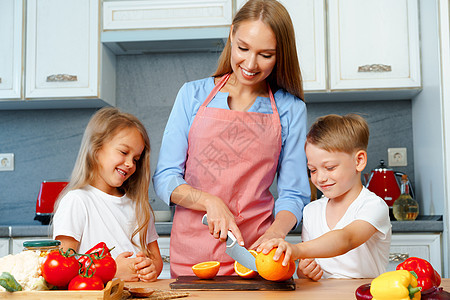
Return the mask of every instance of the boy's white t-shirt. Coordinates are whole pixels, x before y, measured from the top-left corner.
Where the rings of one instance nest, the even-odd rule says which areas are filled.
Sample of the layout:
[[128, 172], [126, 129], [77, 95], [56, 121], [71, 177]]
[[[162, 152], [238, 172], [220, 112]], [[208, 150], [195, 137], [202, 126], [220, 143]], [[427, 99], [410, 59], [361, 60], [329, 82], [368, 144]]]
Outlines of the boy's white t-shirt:
[[[140, 251], [139, 234], [136, 234], [133, 239], [138, 246], [138, 248], [131, 243], [131, 238], [133, 231], [137, 228], [137, 224], [135, 212], [135, 205], [130, 198], [125, 195], [121, 197], [113, 196], [91, 186], [86, 186], [85, 188], [69, 191], [61, 200], [53, 219], [53, 238], [60, 235], [69, 236], [80, 242], [78, 253], [84, 253], [100, 242], [105, 242], [109, 249], [114, 247], [110, 254], [115, 258], [120, 254], [126, 251], [131, 251], [135, 254]], [[147, 244], [159, 239], [155, 228], [152, 216], [149, 223], [147, 235]]]
[[[385, 272], [388, 262], [391, 237], [391, 225], [389, 215], [389, 209], [384, 200], [364, 187], [359, 195], [348, 208], [344, 216], [339, 220], [334, 229], [341, 229], [356, 220], [362, 220], [366, 221], [375, 227], [377, 231], [368, 241], [356, 248], [342, 255], [330, 258], [316, 258], [317, 263], [319, 264], [324, 273], [322, 278], [374, 278]], [[306, 241], [314, 239], [330, 231], [326, 221], [326, 207], [329, 199], [325, 197], [316, 200], [305, 206], [303, 216], [302, 241]]]

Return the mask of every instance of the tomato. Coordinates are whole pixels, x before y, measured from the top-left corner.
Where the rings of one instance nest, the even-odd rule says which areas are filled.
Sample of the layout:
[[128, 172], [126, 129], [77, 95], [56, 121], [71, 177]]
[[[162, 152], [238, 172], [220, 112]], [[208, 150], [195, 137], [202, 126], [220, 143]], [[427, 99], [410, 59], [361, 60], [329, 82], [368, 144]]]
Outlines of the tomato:
[[68, 289], [71, 290], [103, 290], [104, 286], [101, 278], [95, 275], [93, 275], [90, 277], [86, 277], [82, 275], [78, 275], [72, 279], [69, 284]]
[[52, 285], [59, 287], [66, 287], [72, 279], [78, 275], [80, 267], [80, 265], [77, 260], [73, 255], [69, 255], [69, 250], [65, 253], [58, 251], [52, 251], [45, 257], [44, 261], [41, 266], [42, 275], [47, 282]]
[[113, 279], [115, 275], [117, 269], [117, 265], [114, 259], [110, 256], [106, 256], [100, 257], [93, 255], [92, 254], [93, 263], [90, 268], [90, 270], [94, 271], [96, 276], [100, 277], [102, 280], [104, 284]]

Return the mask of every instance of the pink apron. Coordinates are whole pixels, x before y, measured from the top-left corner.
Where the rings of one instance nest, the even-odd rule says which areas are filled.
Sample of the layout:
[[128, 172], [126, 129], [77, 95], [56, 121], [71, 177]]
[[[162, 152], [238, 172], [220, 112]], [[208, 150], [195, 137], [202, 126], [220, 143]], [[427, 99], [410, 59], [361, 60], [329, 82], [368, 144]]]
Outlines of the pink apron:
[[[281, 128], [280, 119], [272, 92], [269, 87], [270, 100], [273, 113], [269, 114], [236, 111], [217, 108], [206, 107], [228, 80], [229, 74], [223, 77], [200, 107], [195, 117], [188, 136], [188, 149], [185, 172], [185, 181], [194, 188], [220, 197], [234, 215], [247, 247], [254, 243], [269, 227], [273, 221], [274, 198], [269, 190], [275, 176], [281, 147]], [[234, 260], [224, 252], [226, 244], [215, 239], [209, 232], [209, 228], [200, 222], [205, 212], [188, 209], [178, 205], [175, 212], [171, 234], [170, 249], [170, 262], [172, 279], [182, 275], [193, 275], [192, 264], [212, 260], [221, 261], [220, 275], [231, 275], [234, 271]]]

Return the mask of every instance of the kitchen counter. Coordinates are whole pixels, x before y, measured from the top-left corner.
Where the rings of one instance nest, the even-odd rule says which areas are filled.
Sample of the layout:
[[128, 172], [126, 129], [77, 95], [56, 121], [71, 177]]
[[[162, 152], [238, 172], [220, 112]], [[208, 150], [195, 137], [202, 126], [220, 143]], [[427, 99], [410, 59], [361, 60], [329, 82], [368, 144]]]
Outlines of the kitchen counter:
[[[296, 290], [292, 291], [234, 291], [206, 290], [202, 291], [198, 290], [187, 290], [190, 293], [189, 298], [202, 299], [297, 299], [303, 299], [326, 300], [332, 299], [337, 300], [344, 300], [355, 299], [355, 290], [362, 284], [370, 283], [372, 279], [323, 279], [316, 282], [306, 279], [295, 279], [296, 286]], [[154, 283], [134, 282], [128, 282], [124, 285], [131, 287], [148, 287], [153, 289], [168, 290], [170, 289], [169, 285], [174, 279], [158, 280]], [[450, 279], [443, 278], [441, 285], [445, 291], [450, 291]]]
[[[443, 220], [441, 215], [436, 215], [434, 216], [420, 216], [416, 221], [392, 221], [392, 229], [393, 233], [398, 233], [402, 232], [405, 233], [409, 232], [413, 233], [424, 232], [443, 232]], [[34, 237], [51, 236], [51, 227], [43, 225], [16, 225], [10, 226], [4, 225], [0, 225], [0, 237]], [[160, 236], [166, 236], [170, 235], [172, 224], [172, 222], [156, 222], [155, 225], [157, 231]], [[292, 230], [289, 234], [301, 234], [301, 224], [296, 229]]]

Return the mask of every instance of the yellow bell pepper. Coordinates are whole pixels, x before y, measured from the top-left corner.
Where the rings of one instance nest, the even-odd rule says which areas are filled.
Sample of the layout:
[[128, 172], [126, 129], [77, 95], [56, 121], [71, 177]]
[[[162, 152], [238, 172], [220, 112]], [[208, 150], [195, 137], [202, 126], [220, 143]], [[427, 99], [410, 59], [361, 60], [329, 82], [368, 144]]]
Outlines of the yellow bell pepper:
[[370, 290], [374, 300], [411, 300], [409, 299], [419, 300], [421, 297], [421, 292], [420, 294], [421, 287], [418, 287], [417, 279], [417, 275], [413, 272], [405, 270], [395, 270], [397, 271], [386, 272], [372, 280]]

